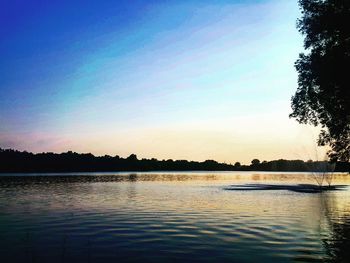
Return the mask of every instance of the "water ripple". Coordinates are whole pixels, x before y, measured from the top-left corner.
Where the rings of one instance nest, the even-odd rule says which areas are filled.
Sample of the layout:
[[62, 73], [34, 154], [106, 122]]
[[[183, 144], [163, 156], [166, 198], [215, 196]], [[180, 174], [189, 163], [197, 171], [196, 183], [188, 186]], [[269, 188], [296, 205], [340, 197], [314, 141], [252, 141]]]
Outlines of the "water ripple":
[[[23, 181], [16, 179], [0, 179], [0, 262], [141, 262], [189, 262], [250, 262], [254, 261], [277, 262], [336, 262], [349, 260], [350, 220], [350, 192], [347, 188], [342, 191], [319, 193], [292, 192], [273, 189], [261, 191], [234, 191], [224, 191], [228, 186], [252, 183], [257, 184], [256, 174], [253, 181], [235, 176], [230, 178], [228, 174], [202, 174], [198, 176], [162, 174], [160, 176], [143, 174], [135, 176], [119, 175], [111, 181], [97, 175], [78, 177], [55, 177], [35, 179], [28, 177]], [[264, 174], [262, 184], [281, 184], [274, 174], [273, 181], [268, 182]], [[284, 175], [282, 183], [289, 184]], [[342, 186], [348, 183], [342, 178]]]

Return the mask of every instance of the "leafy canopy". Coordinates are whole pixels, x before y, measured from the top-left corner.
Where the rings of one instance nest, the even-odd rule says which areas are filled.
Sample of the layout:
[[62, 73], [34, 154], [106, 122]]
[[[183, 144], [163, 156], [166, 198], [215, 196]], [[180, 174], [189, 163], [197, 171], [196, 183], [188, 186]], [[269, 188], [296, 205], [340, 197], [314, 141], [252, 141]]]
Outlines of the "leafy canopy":
[[350, 0], [299, 0], [302, 15], [297, 23], [297, 27], [304, 36], [304, 44], [305, 52], [300, 54], [298, 59], [295, 63], [295, 67], [298, 73], [298, 87], [296, 92], [292, 99], [292, 112], [289, 117], [295, 118], [298, 122], [306, 124], [320, 125], [322, 128], [318, 141], [318, 145], [329, 145], [331, 149], [328, 154], [332, 160], [349, 161], [350, 157], [350, 38]]

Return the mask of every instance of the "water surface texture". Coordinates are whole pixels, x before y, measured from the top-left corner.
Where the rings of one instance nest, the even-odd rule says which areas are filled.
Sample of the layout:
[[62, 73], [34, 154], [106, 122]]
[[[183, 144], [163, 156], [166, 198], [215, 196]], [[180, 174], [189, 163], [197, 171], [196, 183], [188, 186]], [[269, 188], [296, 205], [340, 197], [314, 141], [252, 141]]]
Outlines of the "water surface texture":
[[[281, 185], [304, 183], [313, 183], [309, 174], [283, 173], [236, 172], [220, 173], [197, 173], [95, 173], [59, 175], [30, 175], [0, 176], [0, 262], [214, 262], [350, 262], [350, 177], [344, 174], [337, 175], [332, 184], [346, 185], [338, 190], [322, 192], [291, 191]], [[257, 189], [252, 191], [241, 189], [236, 185], [261, 184], [280, 186]], [[237, 189], [231, 190], [233, 184]]]

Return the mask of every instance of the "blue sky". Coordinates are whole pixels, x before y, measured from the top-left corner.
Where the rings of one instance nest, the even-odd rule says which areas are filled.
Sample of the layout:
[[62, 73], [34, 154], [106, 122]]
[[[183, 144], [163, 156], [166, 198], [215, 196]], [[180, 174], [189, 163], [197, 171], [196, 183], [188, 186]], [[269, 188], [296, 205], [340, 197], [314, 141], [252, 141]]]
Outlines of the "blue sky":
[[288, 158], [305, 158], [295, 146], [305, 148], [304, 153], [311, 151], [315, 144], [306, 134], [318, 132], [287, 119], [290, 112], [290, 98], [297, 86], [297, 77], [293, 64], [302, 48], [302, 38], [295, 28], [296, 20], [300, 14], [295, 0], [255, 1], [1, 1], [0, 6], [0, 79], [0, 147], [9, 147], [37, 152], [69, 150], [126, 156], [133, 152], [142, 157], [147, 157], [200, 160], [211, 159], [229, 162], [239, 161], [247, 162], [256, 157], [263, 159]]

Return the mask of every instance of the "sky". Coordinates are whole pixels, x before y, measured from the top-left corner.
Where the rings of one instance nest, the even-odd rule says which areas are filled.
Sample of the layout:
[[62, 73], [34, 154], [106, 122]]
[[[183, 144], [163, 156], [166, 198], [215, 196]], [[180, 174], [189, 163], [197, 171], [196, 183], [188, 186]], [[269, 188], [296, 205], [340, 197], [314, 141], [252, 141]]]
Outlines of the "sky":
[[283, 159], [320, 159], [324, 151], [315, 147], [318, 129], [300, 124], [287, 116], [291, 113], [290, 100], [297, 87], [297, 74], [293, 65], [303, 48], [303, 39], [296, 28], [296, 20], [301, 15], [296, 1], [287, 0], [175, 1], [78, 1], [2, 0], [0, 7], [0, 147], [37, 152], [61, 152], [70, 150], [78, 152], [91, 152], [97, 155], [117, 155], [125, 157], [134, 152], [140, 158], [204, 160], [211, 159], [228, 163], [249, 163], [254, 157], [262, 160]]

